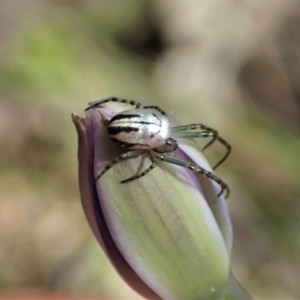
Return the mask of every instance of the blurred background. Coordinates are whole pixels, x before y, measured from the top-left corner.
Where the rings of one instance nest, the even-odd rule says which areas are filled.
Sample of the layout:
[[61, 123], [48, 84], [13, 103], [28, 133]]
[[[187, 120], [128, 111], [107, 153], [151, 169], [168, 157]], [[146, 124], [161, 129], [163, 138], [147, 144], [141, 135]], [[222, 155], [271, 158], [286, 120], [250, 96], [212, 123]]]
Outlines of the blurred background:
[[[300, 2], [291, 0], [162, 0], [105, 0], [98, 1], [78, 0], [60, 1], [0, 0], [0, 261], [0, 293], [38, 291], [102, 297], [106, 299], [142, 299], [123, 283], [107, 261], [89, 229], [81, 207], [77, 183], [77, 137], [70, 118], [71, 111], [81, 115], [89, 100], [112, 95], [120, 95], [160, 106], [184, 124], [200, 122], [216, 129], [233, 147], [232, 155], [216, 172], [230, 185], [232, 193], [227, 201], [234, 228], [234, 244], [232, 258], [232, 268], [236, 277], [255, 299], [300, 299], [300, 241], [299, 237], [300, 215], [300, 129]], [[221, 146], [215, 145], [207, 151], [209, 159], [214, 162], [225, 152]]]

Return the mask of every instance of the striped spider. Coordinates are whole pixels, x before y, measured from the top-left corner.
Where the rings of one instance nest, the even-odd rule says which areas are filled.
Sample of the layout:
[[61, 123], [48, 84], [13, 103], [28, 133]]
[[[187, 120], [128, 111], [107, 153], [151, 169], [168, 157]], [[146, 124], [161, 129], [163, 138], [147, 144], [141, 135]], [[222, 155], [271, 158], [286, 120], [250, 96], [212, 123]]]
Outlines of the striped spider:
[[225, 199], [229, 194], [229, 189], [226, 183], [216, 176], [211, 172], [192, 162], [180, 159], [174, 156], [174, 152], [179, 147], [176, 139], [195, 138], [203, 138], [212, 137], [212, 139], [204, 146], [202, 150], [206, 149], [216, 141], [220, 142], [226, 149], [226, 152], [222, 159], [213, 167], [213, 171], [224, 162], [231, 152], [231, 147], [224, 139], [219, 136], [217, 131], [200, 123], [180, 126], [171, 127], [170, 123], [165, 112], [157, 106], [153, 106], [143, 105], [138, 101], [115, 97], [109, 97], [102, 99], [98, 99], [89, 103], [87, 110], [98, 107], [107, 102], [119, 102], [135, 106], [135, 108], [123, 111], [117, 114], [109, 120], [107, 128], [108, 133], [111, 139], [128, 150], [108, 163], [104, 169], [99, 173], [96, 179], [97, 180], [102, 176], [113, 166], [119, 162], [146, 154], [150, 157], [151, 164], [147, 169], [140, 173], [124, 180], [120, 183], [125, 183], [142, 177], [154, 169], [157, 160], [181, 166], [204, 176], [216, 182], [220, 185], [221, 189], [218, 195], [219, 197], [225, 190]]

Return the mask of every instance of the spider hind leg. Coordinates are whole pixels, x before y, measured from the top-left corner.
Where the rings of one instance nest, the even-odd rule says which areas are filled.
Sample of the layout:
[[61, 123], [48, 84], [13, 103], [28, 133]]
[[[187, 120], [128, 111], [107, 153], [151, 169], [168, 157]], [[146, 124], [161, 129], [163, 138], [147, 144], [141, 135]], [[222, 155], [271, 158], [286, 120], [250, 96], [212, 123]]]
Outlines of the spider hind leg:
[[136, 108], [143, 108], [143, 105], [139, 102], [135, 100], [130, 99], [126, 99], [121, 97], [110, 96], [112, 97], [102, 98], [104, 99], [96, 99], [88, 103], [89, 105], [85, 110], [85, 111], [89, 110], [93, 108], [99, 107], [103, 104], [110, 102], [117, 102], [127, 104], [134, 106], [136, 106]]
[[159, 107], [157, 106], [149, 105], [145, 106], [141, 104], [141, 103], [135, 100], [123, 98], [121, 97], [110, 96], [112, 97], [109, 97], [101, 99], [96, 99], [88, 103], [89, 105], [85, 110], [85, 111], [89, 110], [93, 108], [99, 107], [103, 104], [111, 102], [117, 102], [131, 105], [136, 107], [136, 109], [153, 109], [166, 116], [167, 115], [166, 112]]

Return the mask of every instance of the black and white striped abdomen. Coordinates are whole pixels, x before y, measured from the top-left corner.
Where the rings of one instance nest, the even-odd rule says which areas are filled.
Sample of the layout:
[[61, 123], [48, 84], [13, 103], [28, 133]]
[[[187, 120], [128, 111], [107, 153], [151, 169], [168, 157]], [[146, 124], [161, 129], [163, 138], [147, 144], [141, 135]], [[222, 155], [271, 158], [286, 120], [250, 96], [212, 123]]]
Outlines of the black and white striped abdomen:
[[131, 149], [150, 149], [158, 147], [165, 144], [166, 139], [170, 137], [171, 131], [171, 127], [167, 117], [160, 113], [151, 109], [134, 109], [124, 111], [114, 116], [108, 123], [108, 133], [113, 140], [122, 144]]

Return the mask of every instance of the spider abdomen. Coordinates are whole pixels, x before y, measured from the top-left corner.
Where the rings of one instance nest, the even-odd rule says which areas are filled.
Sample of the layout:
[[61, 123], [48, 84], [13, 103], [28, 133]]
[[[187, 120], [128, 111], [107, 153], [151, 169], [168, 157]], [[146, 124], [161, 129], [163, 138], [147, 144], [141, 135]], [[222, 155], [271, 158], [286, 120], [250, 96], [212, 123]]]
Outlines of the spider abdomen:
[[109, 121], [107, 129], [110, 136], [113, 140], [131, 149], [152, 149], [165, 144], [166, 139], [170, 137], [171, 133], [171, 127], [168, 118], [164, 115], [157, 111], [141, 109], [133, 109], [124, 111], [116, 115]]

